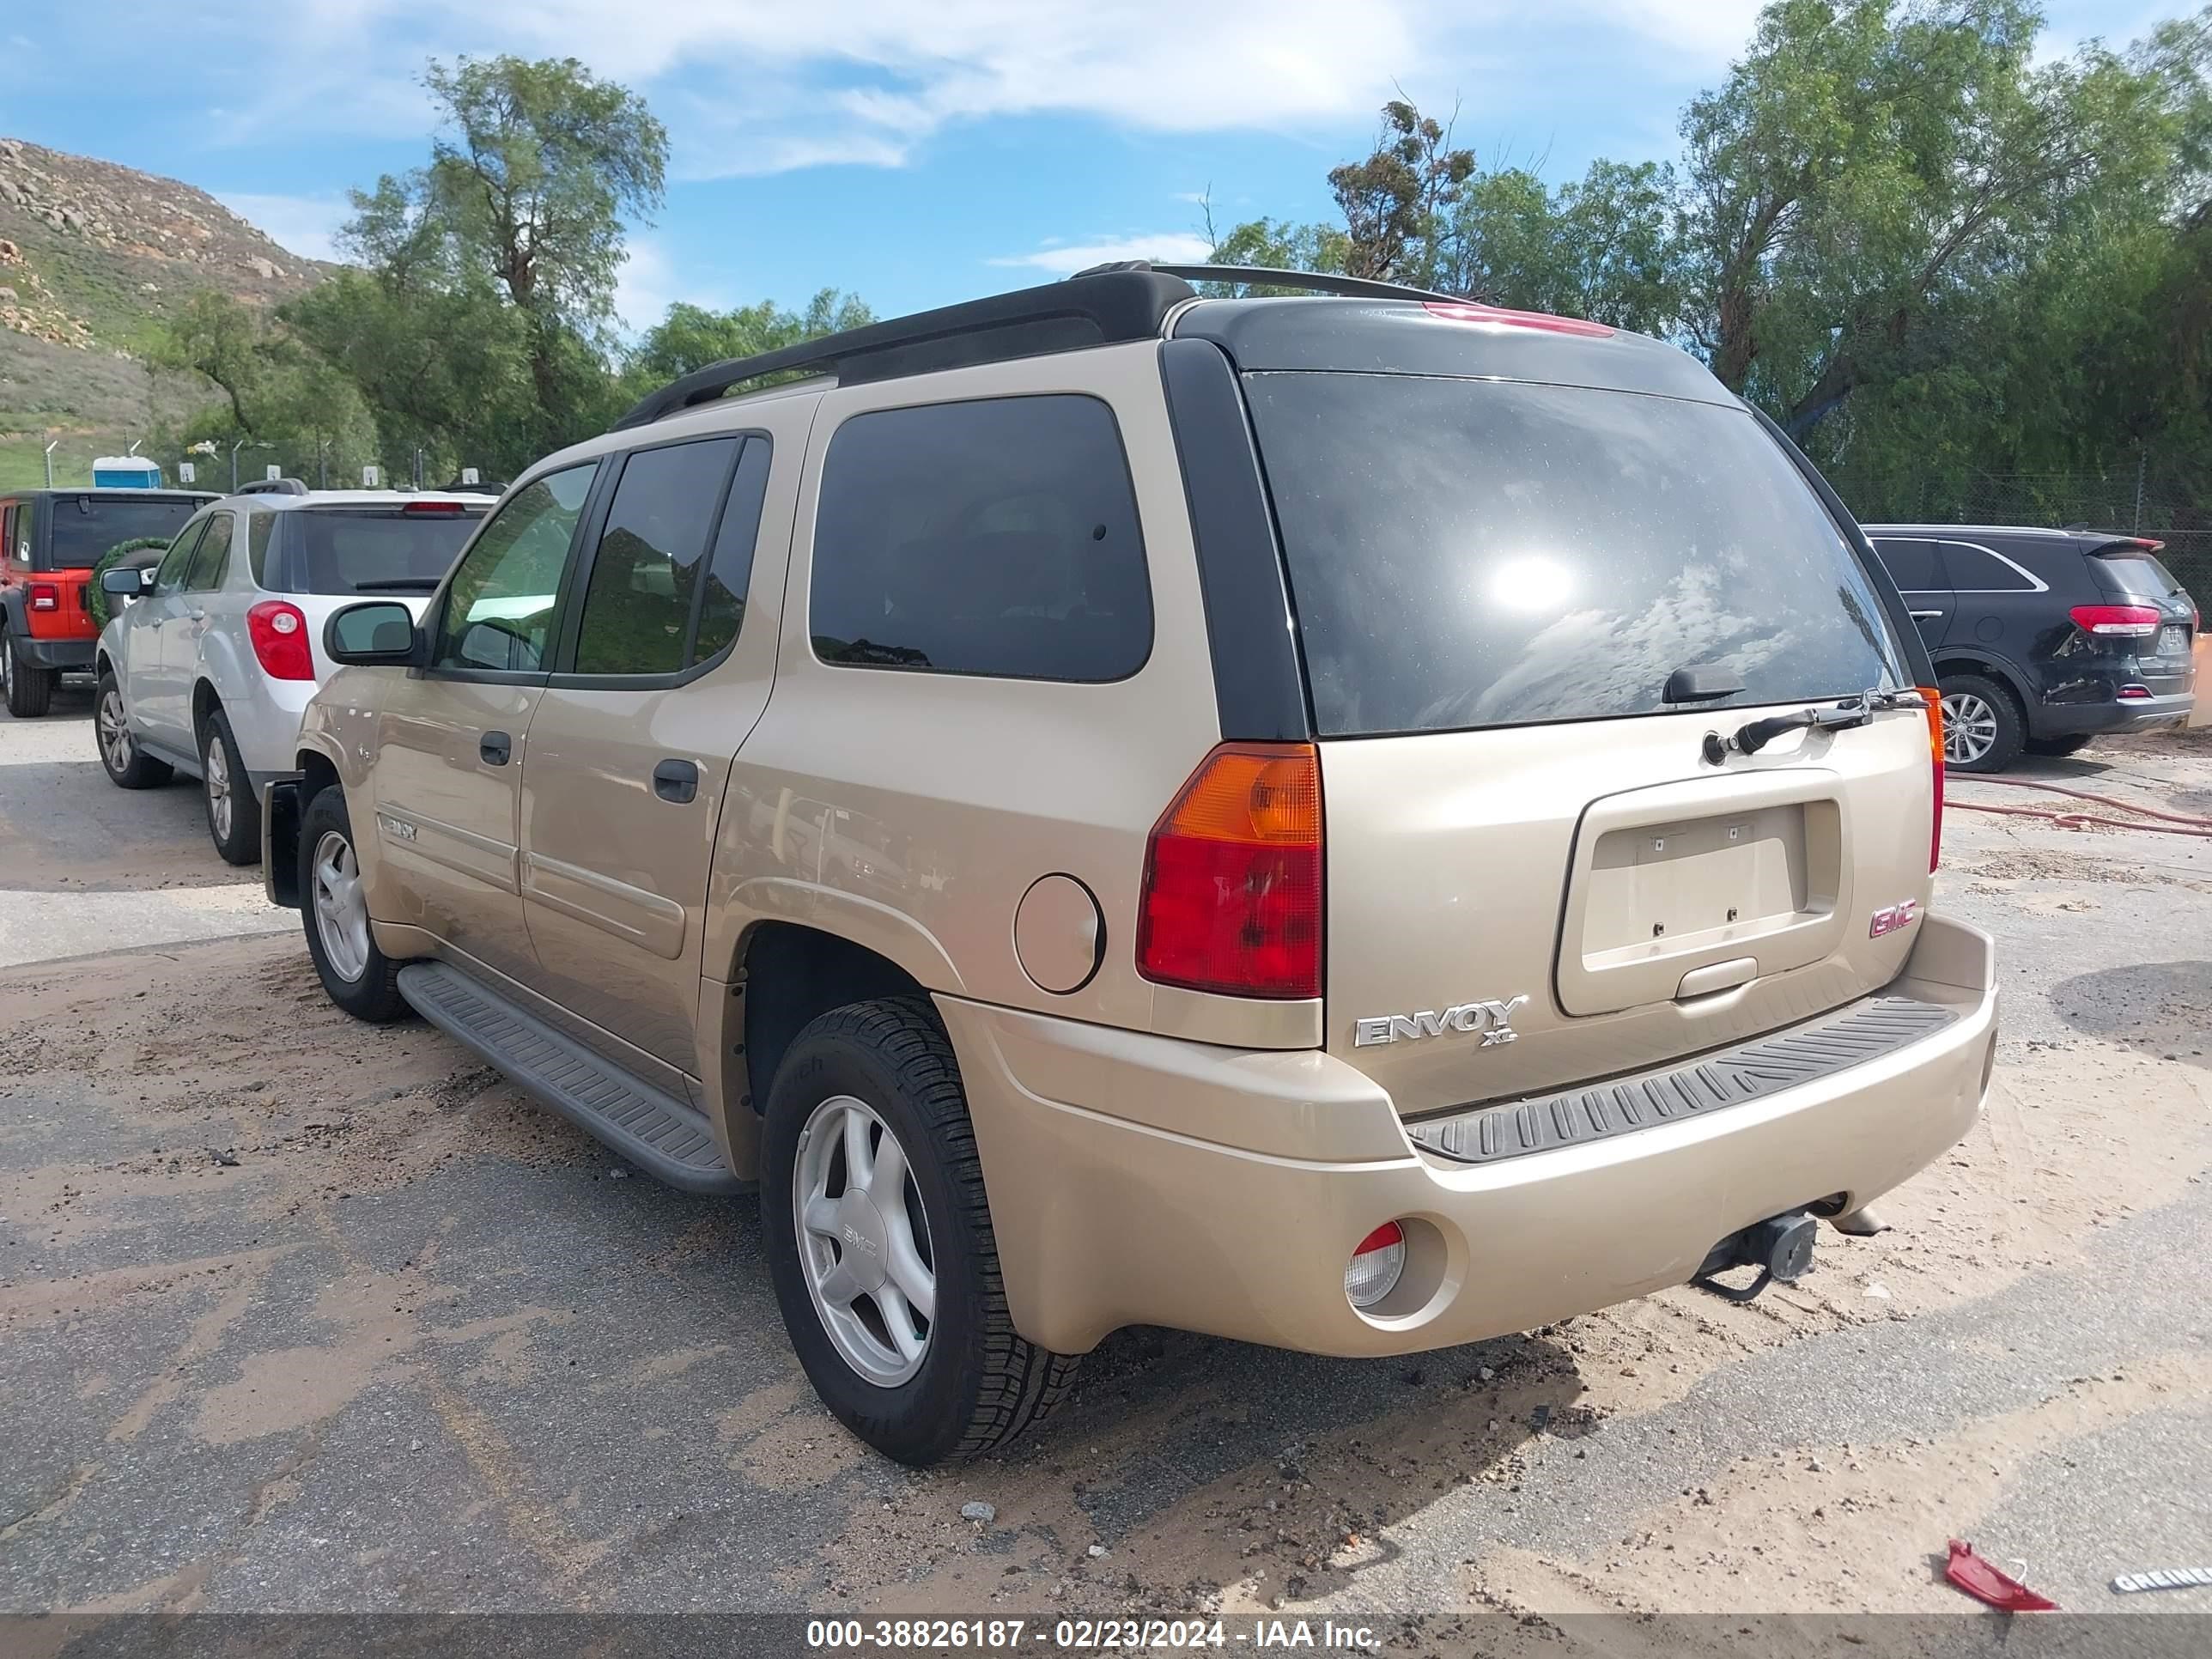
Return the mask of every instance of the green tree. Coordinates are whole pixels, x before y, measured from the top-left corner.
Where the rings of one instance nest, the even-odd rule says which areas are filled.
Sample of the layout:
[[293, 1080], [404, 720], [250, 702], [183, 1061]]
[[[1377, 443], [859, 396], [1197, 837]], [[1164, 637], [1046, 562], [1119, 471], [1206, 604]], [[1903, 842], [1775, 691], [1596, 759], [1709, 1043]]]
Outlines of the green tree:
[[1355, 276], [1432, 288], [1438, 280], [1450, 215], [1477, 166], [1473, 150], [1451, 145], [1452, 128], [1421, 113], [1411, 102], [1401, 97], [1383, 106], [1382, 131], [1370, 156], [1332, 168], [1328, 181], [1345, 220], [1344, 271]]
[[1625, 164], [1600, 160], [1581, 179], [1551, 191], [1534, 172], [1522, 167], [1474, 173], [1467, 180], [1443, 239], [1437, 286], [1498, 305], [1590, 318], [1613, 326], [1664, 336], [1677, 331], [1685, 300], [1686, 276], [1673, 170], [1662, 163]]
[[793, 312], [769, 301], [720, 313], [683, 301], [672, 306], [663, 321], [647, 332], [629, 356], [626, 380], [637, 397], [708, 364], [781, 349], [820, 336], [860, 327], [876, 320], [871, 309], [858, 297], [826, 288], [816, 293], [803, 312]]

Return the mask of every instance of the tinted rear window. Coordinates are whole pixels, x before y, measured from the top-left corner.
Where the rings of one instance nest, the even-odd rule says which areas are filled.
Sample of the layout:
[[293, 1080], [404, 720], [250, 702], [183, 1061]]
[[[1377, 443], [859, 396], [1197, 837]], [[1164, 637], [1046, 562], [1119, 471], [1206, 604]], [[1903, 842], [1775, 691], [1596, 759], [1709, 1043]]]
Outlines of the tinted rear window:
[[2181, 593], [2181, 586], [2160, 560], [2145, 550], [2124, 547], [2098, 556], [2098, 563], [2106, 574], [2112, 591], [2154, 598], [2169, 598]]
[[47, 507], [52, 516], [51, 558], [56, 568], [91, 568], [112, 548], [123, 542], [143, 538], [173, 538], [203, 503], [193, 501], [145, 501], [87, 496], [55, 498]]
[[1874, 588], [1826, 513], [1780, 449], [1744, 410], [1648, 395], [1522, 383], [1343, 374], [1291, 373], [1248, 375], [1247, 391], [1279, 516], [1320, 732], [1342, 737], [1665, 713], [1660, 693], [1671, 672], [1696, 665], [1734, 669], [1747, 684], [1736, 704], [1806, 699], [1903, 684]]
[[368, 510], [301, 509], [293, 514], [292, 591], [317, 594], [344, 595], [363, 592], [429, 592], [444, 576], [483, 515], [480, 510], [456, 515], [415, 514], [379, 508]]

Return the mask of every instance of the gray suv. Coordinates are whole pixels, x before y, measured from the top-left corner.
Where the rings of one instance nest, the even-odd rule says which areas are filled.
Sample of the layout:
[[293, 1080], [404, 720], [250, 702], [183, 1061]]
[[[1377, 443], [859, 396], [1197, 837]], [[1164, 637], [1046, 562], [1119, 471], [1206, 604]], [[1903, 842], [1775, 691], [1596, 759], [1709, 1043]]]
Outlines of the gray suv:
[[1134, 267], [889, 322], [694, 374], [520, 478], [417, 617], [389, 600], [341, 607], [324, 631], [337, 674], [307, 708], [292, 774], [269, 792], [267, 874], [333, 1000], [365, 1020], [417, 1011], [656, 1176], [696, 1193], [758, 1191], [766, 1260], [796, 1352], [830, 1410], [885, 1453], [917, 1464], [997, 1445], [1064, 1396], [1080, 1355], [1120, 1326], [1149, 1323], [1343, 1356], [1382, 1356], [1474, 1341], [1694, 1279], [1739, 1297], [1805, 1271], [1820, 1222], [1863, 1231], [1869, 1202], [1948, 1149], [1974, 1119], [1992, 1066], [1996, 983], [1986, 936], [1928, 911], [1942, 805], [1942, 740], [1927, 655], [1894, 587], [1832, 493], [1774, 429], [1674, 347], [1592, 325], [1339, 279], [1260, 274], [1330, 296], [1202, 300], [1189, 281], [1237, 272]]

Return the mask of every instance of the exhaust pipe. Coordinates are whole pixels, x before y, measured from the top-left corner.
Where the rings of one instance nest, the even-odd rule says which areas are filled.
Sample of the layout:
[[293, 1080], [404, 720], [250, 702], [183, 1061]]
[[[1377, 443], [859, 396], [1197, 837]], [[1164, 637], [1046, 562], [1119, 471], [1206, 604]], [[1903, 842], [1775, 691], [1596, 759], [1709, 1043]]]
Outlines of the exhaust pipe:
[[[1765, 1219], [1729, 1237], [1713, 1248], [1690, 1283], [1732, 1302], [1748, 1303], [1773, 1281], [1793, 1283], [1811, 1270], [1819, 1224], [1807, 1210], [1800, 1209]], [[1758, 1267], [1758, 1275], [1748, 1286], [1739, 1288], [1720, 1283], [1713, 1275], [1747, 1265]]]

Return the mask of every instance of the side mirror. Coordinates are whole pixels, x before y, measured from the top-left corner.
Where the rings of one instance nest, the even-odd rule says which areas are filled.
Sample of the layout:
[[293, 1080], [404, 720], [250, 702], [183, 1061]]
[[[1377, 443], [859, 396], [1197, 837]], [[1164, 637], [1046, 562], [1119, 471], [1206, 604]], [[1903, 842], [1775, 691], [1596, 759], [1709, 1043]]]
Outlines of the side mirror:
[[333, 663], [348, 665], [411, 665], [419, 659], [422, 636], [407, 606], [386, 599], [348, 605], [331, 614], [324, 627], [325, 653]]
[[155, 572], [149, 568], [143, 570], [133, 567], [118, 565], [110, 567], [100, 574], [100, 587], [104, 593], [121, 597], [137, 597], [149, 585]]

